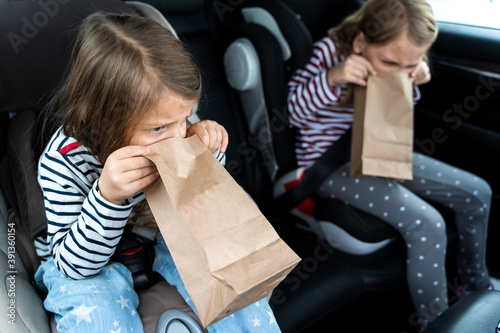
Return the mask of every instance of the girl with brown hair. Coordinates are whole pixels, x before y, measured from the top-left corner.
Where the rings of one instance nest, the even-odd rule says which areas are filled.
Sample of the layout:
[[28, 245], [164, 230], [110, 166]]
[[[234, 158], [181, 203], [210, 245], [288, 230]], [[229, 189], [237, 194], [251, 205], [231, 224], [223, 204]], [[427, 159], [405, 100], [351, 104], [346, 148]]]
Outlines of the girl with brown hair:
[[[143, 325], [137, 313], [138, 297], [134, 289], [131, 272], [123, 264], [110, 261], [130, 220], [147, 221], [139, 224], [151, 226], [152, 218], [147, 208], [142, 190], [158, 178], [156, 167], [146, 156], [149, 152], [148, 145], [169, 138], [197, 135], [223, 164], [229, 136], [223, 126], [207, 119], [190, 125], [188, 120], [202, 93], [201, 75], [191, 56], [180, 41], [167, 29], [150, 19], [139, 16], [98, 13], [88, 16], [80, 26], [70, 61], [69, 71], [65, 81], [53, 100], [52, 107], [56, 109], [60, 126], [50, 140], [39, 161], [38, 179], [43, 192], [48, 225], [47, 239], [38, 241], [38, 250], [44, 260], [35, 277], [36, 285], [47, 294], [44, 304], [47, 310], [54, 313], [59, 332], [143, 332]], [[223, 319], [207, 328], [208, 332], [281, 332], [265, 299]], [[174, 286], [195, 311], [170, 254], [162, 238], [158, 235], [153, 269]]]

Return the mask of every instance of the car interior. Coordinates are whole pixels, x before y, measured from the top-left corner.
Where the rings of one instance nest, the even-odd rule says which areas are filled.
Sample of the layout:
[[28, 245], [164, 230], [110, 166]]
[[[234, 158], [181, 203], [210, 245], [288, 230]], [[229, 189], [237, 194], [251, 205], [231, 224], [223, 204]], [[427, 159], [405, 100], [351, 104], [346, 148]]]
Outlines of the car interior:
[[[0, 321], [0, 332], [57, 332], [54, 317], [43, 308], [44, 296], [33, 286], [33, 276], [40, 264], [32, 239], [44, 233], [46, 226], [43, 197], [36, 178], [37, 159], [42, 150], [40, 113], [64, 74], [74, 32], [84, 17], [97, 10], [146, 15], [172, 30], [191, 52], [202, 73], [204, 93], [197, 110], [198, 118], [215, 120], [226, 128], [230, 139], [225, 168], [252, 198], [285, 241], [303, 259], [272, 293], [270, 303], [282, 332], [360, 332], [370, 329], [387, 332], [418, 332], [418, 327], [407, 289], [405, 247], [398, 233], [380, 220], [334, 199], [322, 200], [315, 197], [314, 190], [335, 165], [319, 164], [306, 173], [297, 166], [293, 151], [294, 143], [286, 109], [286, 84], [293, 71], [307, 62], [311, 54], [313, 42], [324, 36], [326, 30], [360, 7], [365, 0], [150, 0], [132, 1], [110, 0], [0, 0], [0, 206], [0, 305], [5, 314]], [[493, 240], [500, 235], [498, 216], [500, 182], [494, 160], [500, 151], [499, 109], [500, 99], [500, 30], [439, 22], [439, 36], [428, 55], [433, 79], [421, 87], [422, 99], [415, 106], [415, 150], [477, 174], [489, 182], [494, 193], [489, 227], [487, 264], [492, 276], [500, 277], [500, 262]], [[450, 308], [429, 325], [425, 332], [494, 332], [499, 323], [500, 291], [478, 292], [459, 300], [454, 292], [458, 278], [453, 261], [456, 241], [451, 212], [444, 207], [437, 207], [448, 223], [448, 275]], [[202, 332], [200, 325], [182, 311], [157, 308], [166, 281], [161, 281], [152, 287], [139, 292], [145, 332]]]

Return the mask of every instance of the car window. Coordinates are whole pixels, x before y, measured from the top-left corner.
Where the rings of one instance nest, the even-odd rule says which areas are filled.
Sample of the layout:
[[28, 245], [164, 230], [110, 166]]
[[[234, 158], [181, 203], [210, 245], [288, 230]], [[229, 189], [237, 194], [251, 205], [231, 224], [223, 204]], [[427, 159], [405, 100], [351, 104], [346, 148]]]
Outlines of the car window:
[[435, 16], [438, 21], [454, 23], [491, 28], [500, 29], [500, 0], [427, 0], [433, 8]]

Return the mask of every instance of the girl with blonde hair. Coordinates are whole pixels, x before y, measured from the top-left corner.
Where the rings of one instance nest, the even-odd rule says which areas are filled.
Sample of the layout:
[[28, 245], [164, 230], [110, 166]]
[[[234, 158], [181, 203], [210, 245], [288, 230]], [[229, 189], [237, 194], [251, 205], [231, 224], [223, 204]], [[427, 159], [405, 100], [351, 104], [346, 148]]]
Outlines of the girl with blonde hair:
[[[380, 218], [393, 227], [400, 233], [407, 246], [407, 278], [409, 290], [418, 319], [412, 323], [423, 328], [449, 306], [445, 266], [445, 259], [447, 243], [445, 222], [442, 216], [427, 200], [439, 203], [453, 210], [458, 233], [458, 245], [457, 262], [461, 286], [459, 290], [462, 295], [478, 290], [493, 289], [485, 261], [486, 241], [492, 192], [490, 186], [479, 177], [419, 153], [413, 153], [413, 181], [398, 181], [376, 177], [350, 178], [348, 160], [325, 180], [317, 191], [319, 197], [337, 199]], [[365, 86], [369, 75], [376, 75], [380, 72], [405, 72], [412, 78], [414, 86], [414, 102], [418, 101], [420, 97], [418, 86], [430, 81], [431, 75], [427, 61], [427, 52], [437, 37], [438, 32], [431, 6], [424, 0], [368, 0], [359, 10], [347, 18], [338, 26], [330, 29], [327, 36], [316, 42], [309, 62], [294, 73], [288, 85], [288, 106], [292, 126], [297, 128], [296, 155], [300, 167], [308, 168], [351, 127], [353, 118], [352, 85]]]

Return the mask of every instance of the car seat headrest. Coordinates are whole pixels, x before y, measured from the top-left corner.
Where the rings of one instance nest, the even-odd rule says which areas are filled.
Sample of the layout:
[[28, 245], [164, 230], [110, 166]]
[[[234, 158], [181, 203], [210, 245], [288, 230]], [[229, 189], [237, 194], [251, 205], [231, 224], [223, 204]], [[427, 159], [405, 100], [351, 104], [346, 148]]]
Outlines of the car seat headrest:
[[[198, 36], [209, 30], [209, 26], [205, 11], [206, 1], [202, 0], [188, 0], [176, 1], [154, 0], [147, 0], [147, 2], [156, 8], [165, 16], [175, 29], [181, 38], [189, 36]], [[213, 4], [214, 6], [221, 1], [216, 0]]]
[[261, 25], [267, 28], [274, 36], [278, 42], [281, 48], [283, 55], [283, 60], [289, 60], [291, 56], [291, 52], [290, 47], [287, 41], [283, 35], [278, 24], [272, 15], [266, 10], [262, 8], [258, 7], [248, 7], [241, 10], [242, 15], [245, 21], [249, 23], [253, 23]]
[[162, 13], [155, 7], [150, 4], [138, 1], [126, 1], [125, 3], [133, 7], [140, 13], [144, 16], [148, 17], [154, 20], [160, 24], [164, 27], [170, 30], [174, 36], [178, 39], [179, 38], [175, 30]]
[[233, 89], [240, 91], [245, 91], [255, 89], [260, 83], [260, 66], [257, 53], [251, 42], [246, 38], [239, 38], [234, 41], [231, 44], [227, 49], [224, 56], [224, 65], [228, 82]]
[[236, 90], [246, 119], [249, 131], [255, 139], [254, 143], [259, 151], [263, 163], [272, 182], [284, 172], [296, 166], [296, 160], [294, 152], [294, 132], [288, 125], [286, 105], [286, 83], [289, 77], [294, 70], [303, 66], [309, 59], [312, 53], [313, 45], [312, 38], [307, 28], [298, 15], [285, 4], [274, 0], [251, 0], [242, 4], [234, 19], [238, 28], [231, 34], [233, 39], [230, 43], [224, 55], [224, 64], [227, 80], [230, 86]]
[[32, 0], [20, 1], [0, 0], [0, 29], [4, 34], [0, 41], [0, 112], [15, 112], [27, 109], [39, 108], [50, 94], [50, 90], [56, 87], [65, 70], [65, 65], [69, 58], [70, 46], [78, 25], [85, 16], [97, 10], [104, 10], [122, 13], [134, 13], [134, 9], [123, 2], [118, 0], [102, 0], [96, 1], [82, 0], [62, 1], [50, 0], [44, 1]]
[[204, 0], [188, 0], [176, 1], [154, 0], [148, 0], [147, 3], [159, 9], [161, 13], [167, 14], [165, 13], [174, 14], [186, 14], [199, 12], [203, 9], [205, 2]]
[[[129, 14], [138, 12], [155, 20], [172, 31], [177, 36], [176, 32], [162, 14], [154, 6], [138, 1], [127, 2], [116, 0], [102, 0], [94, 1], [86, 0], [58, 1], [54, 0], [40, 1], [34, 0], [18, 1], [0, 0], [0, 31], [5, 32], [5, 38], [0, 39], [0, 96], [0, 112], [15, 112], [27, 109], [37, 109], [45, 103], [50, 94], [50, 90], [56, 87], [65, 70], [75, 32], [82, 19], [89, 14], [98, 10]], [[181, 2], [185, 6], [197, 4], [201, 0]]]
[[[273, 33], [280, 44], [283, 53], [288, 65], [292, 71], [303, 66], [309, 59], [312, 53], [313, 45], [313, 41], [310, 32], [298, 14], [285, 4], [279, 1], [267, 0], [252, 0], [247, 3], [241, 11], [243, 17], [246, 22], [253, 22], [263, 26]], [[291, 51], [289, 56], [287, 50]], [[245, 14], [246, 11], [252, 14]], [[255, 10], [259, 8], [262, 10]]]

